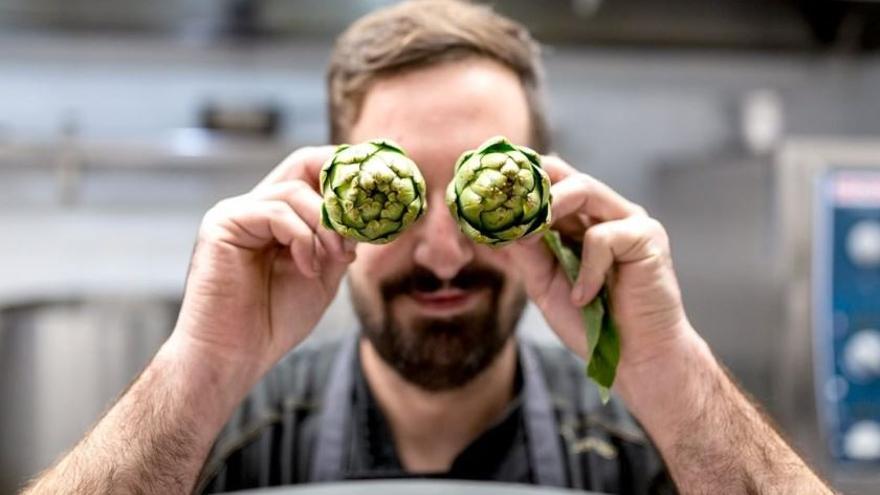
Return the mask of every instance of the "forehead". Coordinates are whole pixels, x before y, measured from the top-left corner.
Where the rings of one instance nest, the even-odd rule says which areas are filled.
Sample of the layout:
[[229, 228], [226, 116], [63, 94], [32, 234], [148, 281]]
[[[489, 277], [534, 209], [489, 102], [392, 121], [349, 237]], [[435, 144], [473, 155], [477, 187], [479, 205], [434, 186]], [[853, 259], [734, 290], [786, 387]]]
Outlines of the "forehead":
[[476, 147], [486, 139], [495, 135], [504, 135], [516, 143], [528, 144], [530, 127], [527, 102], [524, 90], [516, 74], [506, 67], [489, 59], [471, 58], [463, 60], [443, 63], [378, 80], [366, 94], [358, 120], [352, 128], [349, 140], [355, 142], [381, 137], [390, 138], [400, 144], [419, 165], [430, 185], [431, 176], [445, 177], [451, 174], [451, 166], [462, 152]]

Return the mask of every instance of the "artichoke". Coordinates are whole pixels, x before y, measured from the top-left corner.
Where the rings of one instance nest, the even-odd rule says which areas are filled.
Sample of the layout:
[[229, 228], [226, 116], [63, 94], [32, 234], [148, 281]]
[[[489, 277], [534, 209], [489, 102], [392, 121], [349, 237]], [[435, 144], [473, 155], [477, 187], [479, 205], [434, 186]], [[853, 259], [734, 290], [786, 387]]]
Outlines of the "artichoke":
[[[548, 175], [542, 168], [539, 155], [530, 149], [512, 144], [503, 137], [493, 137], [475, 150], [465, 152], [456, 163], [455, 174], [446, 191], [446, 203], [463, 233], [478, 243], [496, 246], [511, 242], [530, 234], [543, 233], [543, 240], [558, 261], [567, 278], [573, 283], [577, 278], [581, 263], [579, 250], [566, 245], [559, 233], [548, 229], [551, 221], [550, 204], [550, 183]], [[580, 309], [588, 345], [586, 374], [597, 384], [602, 401], [608, 402], [619, 362], [620, 346], [618, 331], [610, 310], [611, 300], [607, 287], [603, 287], [596, 298]]]
[[388, 140], [372, 140], [356, 145], [340, 145], [330, 159], [324, 164], [319, 177], [320, 191], [323, 197], [322, 222], [324, 226], [346, 237], [360, 241], [378, 244], [390, 242], [425, 213], [427, 207], [425, 182], [419, 169], [400, 147]]
[[451, 213], [464, 233], [476, 242], [497, 246], [513, 241], [530, 234], [545, 231], [550, 225], [550, 179], [541, 166], [538, 154], [529, 148], [513, 145], [503, 137], [498, 136], [485, 141], [478, 149], [465, 152], [456, 163], [454, 179], [448, 186], [445, 199]]

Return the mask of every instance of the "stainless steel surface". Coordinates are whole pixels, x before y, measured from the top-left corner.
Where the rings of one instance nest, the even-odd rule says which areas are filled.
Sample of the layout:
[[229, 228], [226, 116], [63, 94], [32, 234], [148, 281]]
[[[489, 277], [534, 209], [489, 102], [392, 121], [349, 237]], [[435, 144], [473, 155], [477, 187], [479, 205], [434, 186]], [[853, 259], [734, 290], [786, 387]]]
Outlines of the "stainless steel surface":
[[316, 484], [298, 487], [285, 487], [257, 490], [240, 491], [235, 493], [255, 495], [336, 495], [340, 494], [351, 495], [409, 495], [413, 494], [428, 495], [470, 494], [477, 495], [560, 495], [578, 494], [587, 495], [600, 495], [595, 492], [591, 492], [513, 484], [484, 482], [417, 480], [400, 480], [398, 481], [369, 481]]
[[293, 143], [276, 140], [234, 137], [195, 128], [185, 128], [164, 133], [159, 137], [119, 138], [99, 138], [70, 135], [52, 139], [0, 139], [0, 206], [26, 207], [86, 204], [123, 204], [129, 207], [137, 205], [176, 205], [205, 207], [218, 198], [235, 195], [251, 187], [295, 148]]
[[175, 301], [128, 298], [107, 298], [92, 300], [45, 300], [8, 306], [0, 310], [0, 395], [3, 404], [0, 421], [0, 493], [13, 493], [24, 481], [49, 465], [61, 453], [72, 446], [99, 416], [101, 412], [140, 370], [172, 329], [178, 307]]
[[775, 413], [773, 364], [782, 342], [784, 314], [783, 283], [774, 264], [773, 170], [770, 163], [764, 160], [718, 156], [704, 159], [690, 159], [689, 164], [677, 163], [659, 171], [654, 180], [654, 214], [668, 229], [677, 274], [683, 291], [685, 306], [691, 321], [738, 380], [755, 396]]
[[179, 297], [182, 291], [190, 254], [192, 250], [201, 214], [171, 210], [148, 211], [114, 207], [73, 208], [66, 210], [51, 208], [31, 209], [19, 211], [4, 207], [0, 217], [4, 240], [0, 245], [0, 306], [19, 302], [128, 294], [145, 294], [163, 297]]

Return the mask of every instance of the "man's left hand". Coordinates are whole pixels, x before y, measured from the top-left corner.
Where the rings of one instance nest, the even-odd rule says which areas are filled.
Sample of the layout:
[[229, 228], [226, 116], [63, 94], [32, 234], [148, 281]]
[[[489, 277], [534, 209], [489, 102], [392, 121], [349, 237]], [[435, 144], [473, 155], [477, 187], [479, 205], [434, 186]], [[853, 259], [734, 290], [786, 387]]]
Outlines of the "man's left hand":
[[596, 297], [603, 285], [607, 283], [610, 291], [613, 314], [620, 332], [621, 344], [620, 372], [662, 356], [671, 347], [695, 334], [688, 323], [682, 306], [680, 290], [672, 266], [668, 238], [662, 225], [648, 215], [643, 208], [629, 201], [601, 182], [575, 169], [557, 157], [545, 156], [542, 163], [552, 182], [552, 227], [560, 232], [565, 241], [581, 246], [581, 266], [577, 281], [572, 285], [553, 255], [537, 236], [507, 247], [514, 260], [522, 269], [527, 293], [543, 314], [548, 323], [566, 345], [584, 358], [588, 349], [580, 308]]

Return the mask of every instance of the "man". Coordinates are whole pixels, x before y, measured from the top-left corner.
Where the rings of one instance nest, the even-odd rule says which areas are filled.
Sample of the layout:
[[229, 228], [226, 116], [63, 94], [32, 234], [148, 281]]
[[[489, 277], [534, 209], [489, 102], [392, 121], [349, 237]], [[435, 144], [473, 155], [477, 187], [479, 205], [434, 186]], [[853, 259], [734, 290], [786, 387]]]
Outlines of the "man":
[[[730, 379], [685, 317], [663, 226], [614, 191], [553, 156], [544, 161], [553, 182], [552, 218], [584, 248], [579, 279], [571, 285], [544, 246], [532, 238], [498, 250], [473, 244], [459, 232], [442, 199], [458, 154], [497, 134], [546, 152], [546, 126], [538, 95], [540, 67], [535, 44], [522, 27], [481, 7], [453, 1], [427, 0], [396, 5], [359, 20], [338, 41], [328, 73], [332, 141], [357, 143], [378, 137], [392, 138], [406, 149], [425, 175], [430, 207], [425, 217], [389, 245], [355, 244], [320, 226], [317, 172], [333, 150], [329, 147], [298, 149], [248, 194], [222, 201], [204, 215], [176, 329], [139, 378], [75, 448], [31, 485], [31, 493], [88, 492], [170, 493], [357, 478], [426, 476], [496, 480], [570, 486], [622, 494], [671, 491], [652, 450], [655, 445], [679, 490], [686, 493], [830, 493], [823, 484], [773, 430]], [[565, 354], [518, 341], [512, 333], [527, 296], [570, 350], [583, 357], [587, 349], [578, 308], [593, 298], [608, 278], [622, 345], [616, 392], [653, 441], [652, 447], [617, 405], [602, 406], [583, 375], [583, 363]], [[361, 327], [360, 338], [311, 350], [299, 349], [275, 365], [311, 333], [347, 272]]]

